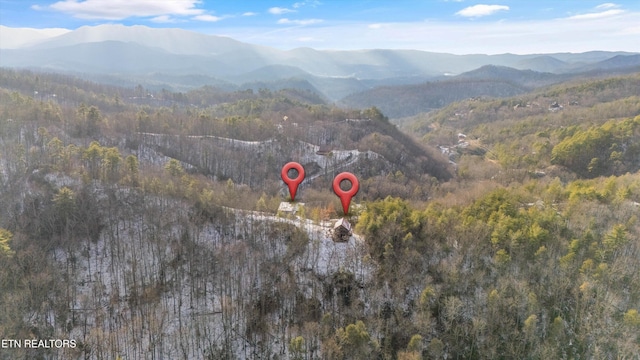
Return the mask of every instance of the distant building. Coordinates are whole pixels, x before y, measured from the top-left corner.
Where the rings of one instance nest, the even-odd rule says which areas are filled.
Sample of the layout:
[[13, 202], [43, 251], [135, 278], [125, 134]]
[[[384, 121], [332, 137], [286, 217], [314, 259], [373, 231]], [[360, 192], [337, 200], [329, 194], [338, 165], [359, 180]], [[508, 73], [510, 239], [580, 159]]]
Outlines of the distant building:
[[315, 153], [318, 155], [324, 156], [329, 155], [332, 151], [332, 147], [329, 145], [320, 145], [318, 151]]
[[335, 242], [345, 242], [349, 241], [349, 238], [353, 235], [351, 225], [345, 218], [341, 218], [334, 224], [333, 229], [333, 233], [332, 237]]
[[304, 205], [304, 203], [281, 202], [278, 208], [278, 213], [281, 214], [290, 214], [295, 215]]
[[372, 120], [368, 118], [360, 118], [354, 119], [349, 118], [345, 119], [346, 122], [357, 123], [369, 122]]
[[556, 101], [549, 106], [549, 111], [556, 112], [554, 111], [562, 110], [563, 108], [563, 106], [561, 105]]

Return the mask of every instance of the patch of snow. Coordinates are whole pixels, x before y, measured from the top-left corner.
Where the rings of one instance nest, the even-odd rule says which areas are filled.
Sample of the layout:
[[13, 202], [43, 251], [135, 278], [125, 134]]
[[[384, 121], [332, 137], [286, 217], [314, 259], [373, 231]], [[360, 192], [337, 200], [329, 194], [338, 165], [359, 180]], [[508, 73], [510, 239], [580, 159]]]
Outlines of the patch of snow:
[[56, 188], [69, 187], [79, 186], [81, 183], [81, 181], [73, 178], [62, 173], [49, 173], [45, 175], [45, 180], [56, 187]]
[[[65, 337], [80, 340], [92, 347], [91, 358], [99, 358], [98, 350], [109, 340], [114, 344], [112, 349], [103, 349], [101, 354], [118, 354], [125, 358], [147, 358], [152, 351], [155, 358], [202, 358], [204, 352], [211, 350], [210, 345], [223, 343], [227, 340], [231, 350], [237, 358], [253, 358], [258, 345], [246, 338], [247, 314], [258, 294], [267, 294], [282, 280], [265, 275], [265, 269], [284, 260], [289, 246], [273, 224], [282, 223], [294, 225], [308, 235], [308, 244], [299, 255], [278, 266], [292, 270], [301, 293], [308, 297], [317, 296], [318, 278], [326, 278], [339, 271], [351, 271], [359, 282], [370, 281], [375, 266], [365, 261], [366, 249], [364, 242], [357, 234], [344, 243], [336, 243], [331, 239], [332, 221], [315, 222], [297, 217], [286, 218], [265, 213], [223, 208], [231, 220], [224, 225], [220, 223], [208, 223], [198, 226], [184, 222], [190, 210], [178, 201], [159, 197], [145, 196], [141, 205], [147, 209], [141, 213], [127, 206], [118, 210], [121, 214], [106, 219], [105, 228], [97, 241], [83, 241], [70, 251], [56, 248], [53, 254], [63, 273], [72, 280], [73, 300], [69, 305], [71, 330]], [[287, 343], [274, 338], [270, 345], [273, 351], [286, 352]], [[269, 319], [280, 326], [287, 326], [276, 311]], [[128, 201], [134, 194], [123, 192], [114, 195], [122, 201]], [[156, 211], [160, 215], [151, 217], [140, 215]], [[190, 257], [186, 257], [186, 248], [191, 248]]]

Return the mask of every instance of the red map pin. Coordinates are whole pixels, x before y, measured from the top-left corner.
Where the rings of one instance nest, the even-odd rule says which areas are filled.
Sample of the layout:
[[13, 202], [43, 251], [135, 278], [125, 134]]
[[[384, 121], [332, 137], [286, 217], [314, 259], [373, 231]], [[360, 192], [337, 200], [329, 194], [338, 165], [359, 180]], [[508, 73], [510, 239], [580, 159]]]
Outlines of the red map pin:
[[[334, 178], [333, 185], [333, 189], [336, 194], [340, 199], [342, 204], [344, 214], [347, 215], [352, 197], [356, 195], [359, 189], [359, 184], [358, 180], [354, 174], [348, 172], [344, 172], [339, 174]], [[340, 189], [340, 183], [344, 180], [348, 180], [351, 184], [351, 188], [347, 191]]]
[[[295, 162], [289, 162], [283, 166], [281, 173], [281, 177], [284, 182], [288, 186], [291, 198], [291, 201], [294, 201], [299, 184], [304, 180], [305, 174], [304, 168], [299, 163]], [[292, 169], [297, 170], [298, 175], [294, 180], [288, 176], [288, 171]]]

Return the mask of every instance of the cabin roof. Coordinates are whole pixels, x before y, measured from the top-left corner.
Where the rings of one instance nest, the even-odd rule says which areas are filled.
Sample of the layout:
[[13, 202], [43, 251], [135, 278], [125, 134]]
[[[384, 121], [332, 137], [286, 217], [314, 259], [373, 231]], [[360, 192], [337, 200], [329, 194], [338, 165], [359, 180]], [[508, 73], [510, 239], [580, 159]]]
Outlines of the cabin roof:
[[351, 231], [351, 224], [344, 218], [340, 218], [342, 219], [337, 220], [333, 227], [335, 229], [342, 227], [346, 229], [347, 230]]

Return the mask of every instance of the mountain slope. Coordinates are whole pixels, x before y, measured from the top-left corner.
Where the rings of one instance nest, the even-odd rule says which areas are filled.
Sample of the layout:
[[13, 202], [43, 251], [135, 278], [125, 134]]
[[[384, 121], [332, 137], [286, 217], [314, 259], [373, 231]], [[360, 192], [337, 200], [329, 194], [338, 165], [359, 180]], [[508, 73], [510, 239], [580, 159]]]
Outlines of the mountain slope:
[[233, 69], [222, 63], [213, 59], [200, 56], [172, 54], [159, 48], [152, 48], [133, 43], [129, 43], [117, 41], [105, 41], [101, 42], [88, 43], [52, 48], [32, 48], [28, 50], [3, 50], [1, 66], [14, 67], [34, 67], [62, 71], [78, 71], [92, 73], [138, 73], [145, 74], [155, 72], [170, 72], [174, 74], [222, 74], [232, 72]]
[[571, 68], [569, 64], [552, 56], [544, 55], [522, 60], [514, 64], [514, 68], [521, 69], [528, 69], [541, 72], [560, 73], [565, 71]]
[[[545, 58], [547, 68], [553, 65], [561, 66], [579, 63], [587, 64], [605, 60], [617, 55], [630, 55], [622, 52], [593, 52], [578, 54], [518, 55], [511, 54], [491, 55], [474, 54], [470, 55], [458, 55], [411, 50], [387, 50], [381, 49], [349, 51], [320, 51], [308, 48], [300, 48], [286, 51], [240, 42], [227, 37], [210, 35], [174, 28], [151, 28], [143, 26], [101, 25], [97, 26], [85, 26], [58, 36], [42, 39], [35, 45], [21, 49], [51, 49], [89, 43], [112, 41], [129, 42], [148, 47], [157, 47], [174, 54], [214, 57], [219, 61], [230, 64], [242, 58], [253, 57], [255, 61], [255, 67], [244, 71], [249, 72], [264, 66], [277, 64], [297, 67], [315, 76], [352, 76], [360, 78], [384, 78], [404, 76], [432, 76], [447, 73], [457, 74], [489, 64], [514, 67], [526, 60]], [[15, 38], [21, 33], [33, 32], [33, 29], [15, 29], [3, 27], [2, 32], [10, 31]]]
[[611, 59], [588, 66], [583, 67], [581, 72], [559, 74], [545, 73], [528, 70], [520, 70], [503, 66], [487, 65], [454, 77], [441, 77], [439, 81], [432, 81], [416, 85], [382, 86], [347, 96], [339, 102], [344, 105], [358, 108], [374, 106], [379, 108], [388, 116], [394, 118], [411, 116], [443, 107], [453, 102], [482, 96], [492, 98], [500, 98], [521, 95], [543, 87], [552, 85], [575, 79], [580, 80], [603, 76], [609, 76], [619, 74], [629, 74], [640, 71], [640, 55], [620, 55]]
[[633, 71], [636, 69], [640, 68], [640, 53], [635, 55], [617, 55], [608, 59], [593, 64], [585, 65], [577, 70], [584, 72], [595, 71], [619, 70], [630, 69]]
[[418, 85], [412, 85], [388, 87], [381, 87], [348, 96], [340, 101], [342, 105], [359, 108], [375, 106], [381, 109], [383, 113], [390, 117], [404, 117], [442, 107], [450, 103], [464, 99], [481, 96], [500, 97], [513, 96], [529, 92], [528, 88], [511, 81], [486, 79], [487, 78], [469, 79], [460, 78], [449, 80], [423, 83]]
[[[640, 75], [562, 84], [511, 99], [472, 99], [426, 115], [428, 129], [441, 135], [424, 139], [460, 156], [454, 180], [445, 159], [396, 129], [376, 108], [351, 110], [300, 101], [289, 92], [245, 91], [230, 93], [207, 87], [181, 94], [93, 84], [63, 75], [0, 69], [0, 294], [0, 331], [6, 339], [70, 339], [74, 348], [54, 348], [55, 340], [40, 340], [51, 347], [2, 349], [0, 359], [60, 358], [113, 359], [178, 359], [359, 358], [376, 359], [461, 358], [551, 359], [556, 358], [634, 358], [640, 351], [640, 321], [640, 226], [637, 221], [640, 181]], [[346, 224], [330, 186], [336, 173], [349, 170], [361, 180]], [[290, 204], [279, 170], [289, 160], [303, 163], [307, 175], [300, 187], [293, 214], [278, 206]], [[441, 83], [456, 91], [487, 80], [482, 76], [516, 75], [511, 68], [488, 67]], [[566, 157], [552, 158], [564, 148], [563, 154], [582, 156], [590, 175], [607, 177], [574, 181]], [[342, 241], [332, 240], [333, 223], [355, 232]], [[565, 107], [549, 109], [551, 102]]]
[[459, 75], [455, 79], [477, 79], [496, 80], [510, 82], [528, 88], [532, 88], [549, 85], [554, 83], [558, 83], [563, 81], [568, 77], [563, 75], [549, 73], [545, 73], [529, 70], [518, 70], [510, 67], [490, 65], [486, 65], [482, 67]]
[[[614, 65], [602, 62], [619, 55], [638, 55], [621, 52], [592, 52], [581, 54], [545, 54], [518, 55], [512, 54], [486, 55], [478, 54], [458, 55], [411, 50], [392, 50], [378, 49], [347, 51], [323, 51], [307, 48], [301, 48], [285, 51], [241, 42], [225, 37], [205, 34], [179, 29], [116, 25], [83, 26], [52, 38], [49, 33], [46, 38], [36, 36], [33, 29], [1, 28], [3, 40], [9, 34], [16, 39], [35, 39], [36, 44], [21, 40], [8, 43], [15, 49], [8, 49], [6, 45], [0, 44], [0, 66], [53, 69], [63, 72], [106, 74], [117, 80], [118, 75], [127, 84], [134, 71], [143, 85], [157, 84], [162, 81], [153, 77], [155, 72], [179, 78], [186, 75], [204, 75], [237, 85], [253, 81], [276, 82], [286, 79], [301, 78], [309, 82], [327, 98], [334, 100], [378, 86], [411, 84], [447, 74], [460, 74], [488, 65], [513, 67], [523, 70], [530, 69], [561, 73], [584, 66], [609, 67]], [[494, 88], [487, 94], [516, 94], [511, 90]], [[194, 82], [184, 78], [187, 82], [171, 84], [176, 88], [189, 88]], [[480, 95], [473, 92], [465, 92], [472, 96]], [[429, 105], [445, 102], [436, 100]]]
[[[114, 25], [107, 24], [95, 26], [84, 26], [72, 31], [53, 38], [45, 39], [32, 46], [33, 49], [49, 49], [76, 45], [86, 43], [97, 43], [107, 41], [133, 42], [143, 46], [160, 48], [170, 53], [186, 55], [218, 55], [244, 49], [258, 47], [237, 41], [227, 37], [207, 35], [176, 28], [172, 29], [152, 28], [138, 25], [134, 26]], [[269, 48], [262, 48], [266, 51]]]

